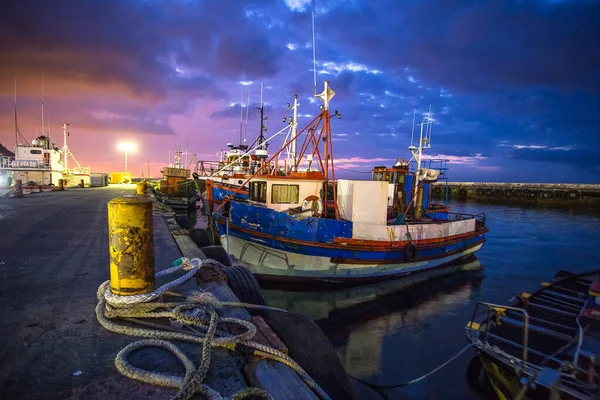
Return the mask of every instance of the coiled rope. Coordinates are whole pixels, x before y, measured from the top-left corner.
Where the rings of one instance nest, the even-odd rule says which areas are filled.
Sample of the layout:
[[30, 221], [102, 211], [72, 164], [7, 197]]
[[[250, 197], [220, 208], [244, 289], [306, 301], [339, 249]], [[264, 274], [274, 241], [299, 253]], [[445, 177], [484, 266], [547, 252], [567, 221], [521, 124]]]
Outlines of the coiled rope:
[[[238, 345], [251, 349], [253, 353], [282, 363], [292, 368], [321, 400], [330, 398], [319, 386], [298, 364], [283, 352], [249, 340], [256, 334], [256, 327], [250, 322], [242, 319], [219, 316], [218, 311], [226, 307], [239, 307], [287, 312], [282, 309], [238, 302], [221, 302], [208, 292], [199, 291], [193, 292], [182, 302], [166, 302], [154, 301], [166, 292], [190, 279], [204, 265], [212, 264], [222, 267], [217, 261], [210, 259], [206, 260], [182, 258], [176, 261], [172, 267], [157, 273], [157, 278], [182, 270], [186, 271], [185, 275], [160, 287], [151, 293], [127, 296], [119, 296], [112, 293], [109, 280], [100, 285], [97, 292], [98, 302], [96, 309], [96, 316], [100, 324], [107, 330], [127, 335], [146, 338], [128, 345], [119, 352], [115, 360], [115, 365], [120, 373], [130, 378], [155, 385], [179, 389], [174, 398], [178, 400], [188, 399], [198, 393], [210, 400], [220, 400], [224, 399], [219, 393], [203, 383], [209, 368], [212, 347], [234, 350]], [[152, 372], [132, 366], [126, 359], [131, 352], [147, 347], [160, 347], [170, 352], [184, 365], [186, 373], [184, 377], [163, 373]], [[176, 346], [168, 341], [175, 340], [202, 345], [202, 355], [200, 364], [197, 369], [191, 360]], [[254, 396], [264, 399], [273, 399], [269, 393], [260, 388], [243, 388], [228, 398], [238, 400]], [[217, 329], [218, 325], [225, 323], [240, 326], [242, 333], [236, 335]], [[170, 327], [145, 321], [145, 319], [169, 318], [171, 323]], [[114, 322], [120, 320], [130, 324]]]

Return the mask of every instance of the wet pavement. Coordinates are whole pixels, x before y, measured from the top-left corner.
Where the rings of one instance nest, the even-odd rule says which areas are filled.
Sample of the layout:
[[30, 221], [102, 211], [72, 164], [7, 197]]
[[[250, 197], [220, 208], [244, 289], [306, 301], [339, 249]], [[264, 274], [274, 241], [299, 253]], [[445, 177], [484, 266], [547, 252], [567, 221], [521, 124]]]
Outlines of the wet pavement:
[[[131, 338], [113, 334], [101, 328], [95, 318], [96, 288], [109, 277], [107, 202], [115, 196], [135, 193], [135, 185], [116, 185], [111, 187], [82, 189], [34, 194], [20, 198], [0, 198], [0, 399], [109, 398], [113, 399], [146, 397], [164, 390], [131, 381], [117, 373], [114, 366], [114, 357], [119, 350], [131, 342]], [[170, 250], [157, 255], [157, 263], [179, 257]]]

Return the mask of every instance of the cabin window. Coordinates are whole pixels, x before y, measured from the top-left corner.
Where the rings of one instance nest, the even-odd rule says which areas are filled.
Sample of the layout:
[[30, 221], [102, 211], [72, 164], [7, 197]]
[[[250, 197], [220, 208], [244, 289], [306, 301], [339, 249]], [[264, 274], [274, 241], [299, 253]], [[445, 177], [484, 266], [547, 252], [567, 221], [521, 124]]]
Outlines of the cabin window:
[[390, 172], [383, 170], [385, 171], [374, 171], [373, 174], [373, 180], [376, 181], [386, 181], [390, 183], [392, 183], [392, 175]]
[[276, 204], [295, 204], [299, 203], [299, 185], [293, 185], [273, 184], [271, 192], [271, 203]]
[[393, 183], [403, 184], [405, 180], [405, 175], [406, 174], [402, 173], [395, 172], [394, 174], [394, 178]]
[[42, 154], [42, 151], [38, 149], [32, 149], [31, 151], [30, 149], [30, 154]]
[[250, 182], [249, 187], [249, 198], [250, 200], [259, 202], [266, 203], [267, 193], [267, 186], [266, 182], [262, 181], [256, 182]]

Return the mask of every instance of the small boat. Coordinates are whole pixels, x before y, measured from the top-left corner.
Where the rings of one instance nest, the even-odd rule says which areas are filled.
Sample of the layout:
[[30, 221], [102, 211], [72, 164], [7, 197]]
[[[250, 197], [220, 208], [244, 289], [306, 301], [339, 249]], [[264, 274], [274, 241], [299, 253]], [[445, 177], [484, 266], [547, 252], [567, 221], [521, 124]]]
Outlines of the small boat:
[[162, 171], [163, 177], [153, 191], [158, 201], [175, 209], [188, 209], [196, 206], [196, 199], [198, 191], [196, 183], [193, 179], [190, 179], [191, 171], [181, 164], [181, 148], [178, 146], [174, 156], [174, 163], [171, 163], [168, 167], [164, 167]]
[[[253, 272], [259, 281], [270, 281], [357, 285], [393, 278], [402, 277], [440, 267], [475, 253], [485, 241], [485, 215], [470, 215], [451, 212], [442, 208], [429, 209], [430, 183], [435, 182], [442, 171], [422, 167], [423, 150], [430, 147], [431, 113], [427, 113], [421, 127], [419, 145], [408, 147], [413, 155], [412, 162], [400, 160], [392, 167], [375, 167], [372, 180], [336, 179], [330, 127], [331, 116], [340, 118], [339, 112], [330, 113], [329, 104], [335, 93], [325, 81], [323, 92], [315, 97], [323, 102], [320, 113], [303, 129], [297, 131], [297, 99], [295, 99], [291, 138], [253, 174], [235, 187], [207, 179], [207, 194], [210, 210], [227, 251]], [[288, 155], [283, 161], [279, 158], [286, 150]]]
[[551, 398], [587, 400], [600, 398], [600, 366], [598, 359], [600, 352], [600, 271], [596, 270], [588, 273], [576, 274], [561, 270], [552, 281], [542, 283], [541, 288], [533, 293], [524, 293], [514, 298], [507, 306], [481, 302], [477, 304], [472, 318], [465, 328], [468, 339], [474, 346], [478, 356], [470, 363], [476, 366], [479, 359], [493, 388], [499, 399], [546, 399]]

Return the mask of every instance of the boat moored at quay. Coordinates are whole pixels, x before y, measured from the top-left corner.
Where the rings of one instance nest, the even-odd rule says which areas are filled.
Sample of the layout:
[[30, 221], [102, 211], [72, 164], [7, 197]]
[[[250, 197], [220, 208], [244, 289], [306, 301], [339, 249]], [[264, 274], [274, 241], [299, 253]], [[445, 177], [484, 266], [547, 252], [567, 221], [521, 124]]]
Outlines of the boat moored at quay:
[[[330, 128], [331, 117], [340, 117], [339, 112], [330, 113], [329, 104], [335, 93], [325, 81], [323, 92], [315, 96], [324, 103], [321, 112], [303, 129], [297, 131], [297, 112], [290, 120], [293, 135], [257, 172], [249, 176], [238, 187], [207, 179], [207, 194], [214, 221], [228, 252], [251, 270], [259, 280], [269, 281], [330, 283], [356, 285], [423, 272], [474, 254], [485, 241], [485, 216], [453, 213], [447, 207], [430, 203], [430, 184], [436, 181], [445, 170], [442, 163], [438, 169], [423, 168], [423, 150], [430, 147], [432, 119], [430, 111], [426, 113], [420, 127], [418, 146], [410, 146], [411, 160], [399, 160], [393, 167], [375, 167], [371, 180], [336, 179]], [[286, 151], [288, 155], [283, 165], [278, 157]]]

